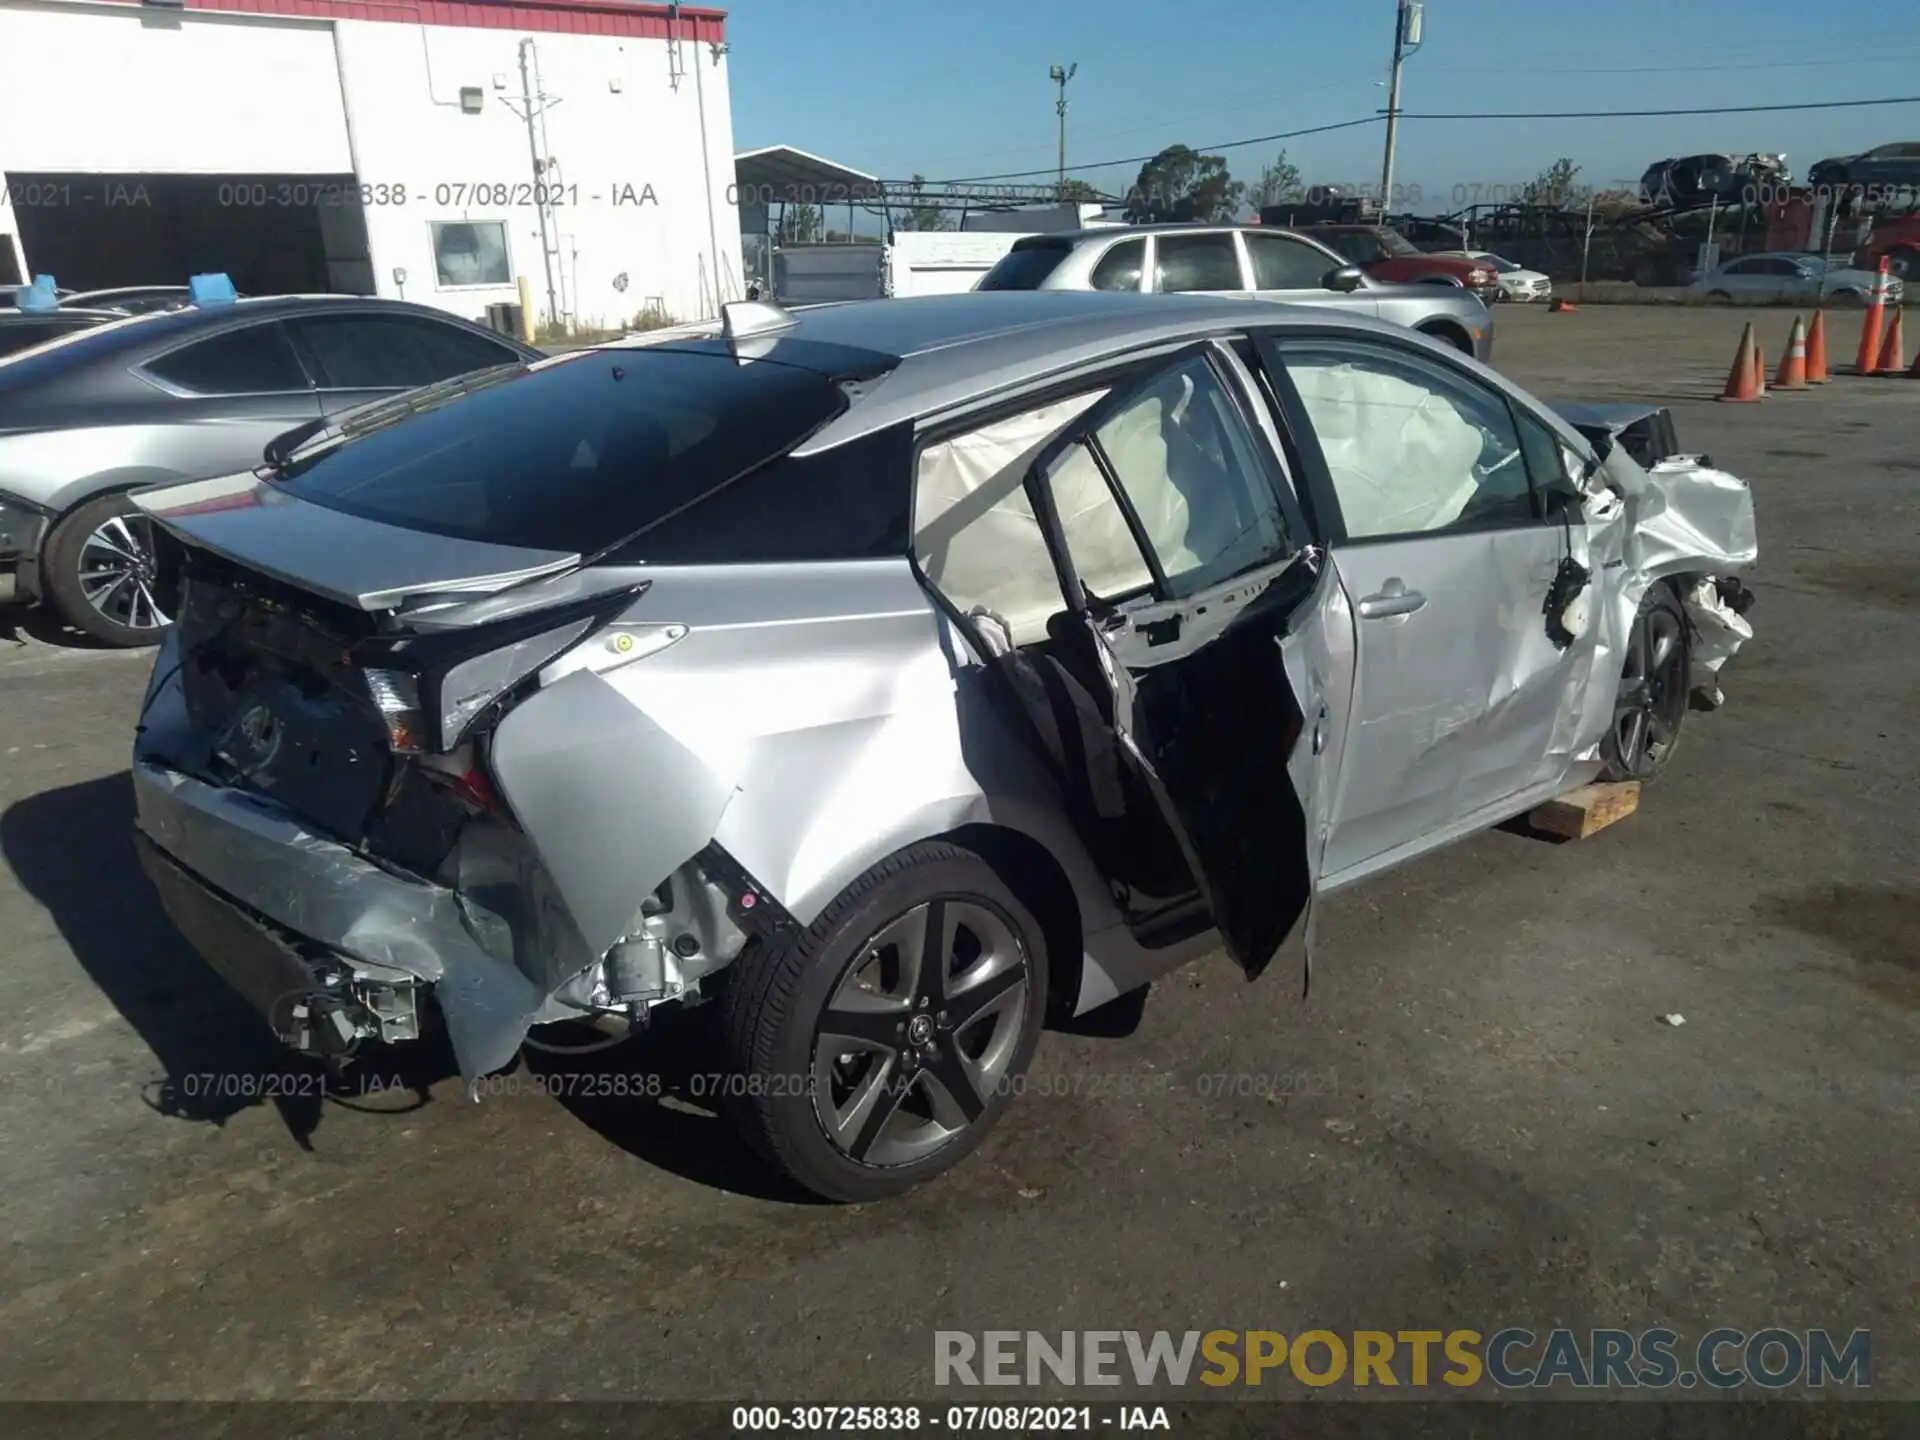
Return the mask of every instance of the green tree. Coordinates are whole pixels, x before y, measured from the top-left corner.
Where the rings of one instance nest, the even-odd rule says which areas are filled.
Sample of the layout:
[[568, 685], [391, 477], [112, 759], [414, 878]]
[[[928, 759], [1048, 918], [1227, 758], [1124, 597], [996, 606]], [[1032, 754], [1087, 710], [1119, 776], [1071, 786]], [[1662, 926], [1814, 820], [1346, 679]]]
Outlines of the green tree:
[[1290, 200], [1298, 200], [1304, 193], [1299, 169], [1288, 160], [1287, 152], [1283, 149], [1272, 162], [1263, 167], [1259, 179], [1246, 189], [1246, 200], [1256, 211], [1265, 206], [1278, 205]]
[[1185, 145], [1168, 146], [1142, 167], [1126, 198], [1125, 218], [1134, 223], [1205, 221], [1224, 222], [1235, 218], [1246, 187], [1231, 179], [1225, 159], [1217, 155], [1200, 155]]
[[897, 227], [902, 230], [917, 231], [942, 231], [952, 227], [944, 211], [936, 204], [927, 202], [922, 199], [926, 184], [923, 176], [915, 173], [909, 183], [909, 207], [906, 215]]
[[1557, 208], [1564, 208], [1576, 198], [1575, 181], [1580, 168], [1571, 158], [1561, 157], [1524, 186], [1520, 197], [1525, 204]]
[[779, 222], [779, 238], [783, 244], [799, 245], [820, 243], [823, 227], [822, 215], [816, 206], [803, 204], [785, 206]]

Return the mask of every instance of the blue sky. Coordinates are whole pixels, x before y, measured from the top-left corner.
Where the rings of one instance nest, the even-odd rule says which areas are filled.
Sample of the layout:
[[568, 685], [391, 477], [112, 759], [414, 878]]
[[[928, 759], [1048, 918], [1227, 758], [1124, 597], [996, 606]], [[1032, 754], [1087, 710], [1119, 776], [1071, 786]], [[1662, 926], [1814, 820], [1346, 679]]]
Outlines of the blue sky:
[[[1384, 108], [1395, 0], [1223, 0], [1180, 6], [1134, 0], [1031, 0], [1022, 6], [931, 4], [923, 0], [741, 0], [727, 8], [736, 148], [788, 143], [886, 178], [959, 178], [1053, 168], [1057, 135], [1050, 64], [1078, 63], [1069, 91], [1069, 169], [1097, 160], [1147, 155], [1175, 141], [1196, 147], [1367, 116]], [[1920, 31], [1892, 20], [1901, 7], [1801, 0], [1556, 0], [1429, 0], [1424, 45], [1405, 65], [1402, 102], [1407, 111], [1605, 110], [1775, 103], [1920, 94]], [[1582, 184], [1634, 183], [1651, 160], [1706, 149], [1785, 151], [1797, 176], [1816, 159], [1920, 135], [1920, 105], [1774, 114], [1519, 122], [1403, 121], [1395, 185], [1418, 186], [1429, 213], [1522, 184], [1562, 154], [1580, 163]], [[1283, 143], [1307, 183], [1378, 183], [1384, 130], [1379, 124]], [[1281, 144], [1222, 151], [1237, 178], [1253, 179]], [[1111, 192], [1126, 188], [1138, 165], [1077, 172]]]

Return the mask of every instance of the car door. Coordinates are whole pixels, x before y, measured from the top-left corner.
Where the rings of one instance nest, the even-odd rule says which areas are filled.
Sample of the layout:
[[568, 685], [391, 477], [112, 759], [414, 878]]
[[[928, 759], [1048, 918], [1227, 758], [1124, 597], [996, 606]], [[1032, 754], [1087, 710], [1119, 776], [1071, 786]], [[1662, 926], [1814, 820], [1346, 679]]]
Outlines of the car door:
[[1055, 642], [1090, 662], [1086, 670], [1109, 697], [1113, 727], [1183, 852], [1229, 953], [1251, 977], [1264, 971], [1307, 911], [1315, 887], [1328, 798], [1329, 737], [1344, 730], [1351, 624], [1324, 554], [1310, 544], [1277, 460], [1251, 422], [1232, 351], [1210, 344], [1195, 347], [1103, 400], [1038, 462], [1035, 495], [1072, 609]]
[[312, 382], [292, 346], [281, 321], [272, 320], [231, 327], [175, 347], [140, 364], [135, 371], [175, 397], [178, 403], [146, 449], [152, 464], [186, 478], [198, 478], [256, 467], [268, 442], [289, 429], [319, 418], [319, 404]]
[[1553, 434], [1493, 386], [1434, 353], [1389, 339], [1285, 332], [1262, 336], [1258, 348], [1300, 452], [1317, 519], [1356, 620], [1357, 659], [1350, 720], [1323, 870], [1324, 883], [1341, 884], [1521, 809], [1529, 796], [1553, 794], [1572, 766], [1571, 736], [1595, 669], [1593, 636], [1563, 646], [1549, 622], [1549, 596], [1570, 582], [1567, 566], [1585, 546], [1584, 525], [1568, 525], [1562, 501], [1575, 493]]
[[1377, 316], [1381, 312], [1377, 298], [1366, 288], [1346, 293], [1330, 290], [1324, 284], [1327, 274], [1342, 267], [1345, 261], [1298, 237], [1258, 231], [1246, 231], [1239, 236], [1245, 252], [1250, 288], [1261, 298], [1284, 302], [1332, 305], [1344, 311]]
[[521, 354], [505, 344], [461, 327], [418, 316], [352, 311], [342, 313], [304, 315], [287, 322], [315, 376], [323, 411], [331, 416], [384, 397], [496, 365], [520, 362]]

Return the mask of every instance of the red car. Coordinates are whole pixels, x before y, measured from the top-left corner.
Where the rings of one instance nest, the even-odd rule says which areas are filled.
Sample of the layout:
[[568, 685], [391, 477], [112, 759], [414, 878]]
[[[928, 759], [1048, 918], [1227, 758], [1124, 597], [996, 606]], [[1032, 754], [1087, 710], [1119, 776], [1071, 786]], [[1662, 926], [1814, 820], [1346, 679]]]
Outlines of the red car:
[[1382, 226], [1359, 224], [1311, 224], [1293, 228], [1336, 251], [1374, 279], [1389, 283], [1434, 283], [1468, 289], [1490, 304], [1500, 298], [1499, 276], [1490, 266], [1465, 258], [1424, 253], [1396, 231]]

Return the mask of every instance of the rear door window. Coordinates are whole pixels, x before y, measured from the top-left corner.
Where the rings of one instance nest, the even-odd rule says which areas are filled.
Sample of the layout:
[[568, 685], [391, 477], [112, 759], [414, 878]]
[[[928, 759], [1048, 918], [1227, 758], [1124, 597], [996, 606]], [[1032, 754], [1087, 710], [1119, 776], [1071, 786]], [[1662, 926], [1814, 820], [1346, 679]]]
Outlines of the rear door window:
[[1245, 288], [1233, 236], [1229, 233], [1192, 235], [1163, 235], [1156, 238], [1155, 258], [1156, 288], [1163, 293], [1237, 291]]
[[1013, 290], [1034, 290], [1039, 288], [1071, 251], [1071, 244], [1061, 241], [1038, 244], [1018, 244], [997, 262], [978, 282], [976, 289], [982, 291]]
[[518, 361], [521, 357], [507, 347], [447, 325], [406, 317], [370, 315], [310, 316], [290, 322], [318, 366], [318, 381], [324, 389], [405, 389], [430, 384], [490, 366]]
[[270, 322], [228, 331], [170, 352], [147, 363], [145, 369], [154, 376], [197, 396], [220, 396], [290, 393], [311, 389], [309, 381], [279, 322]]

